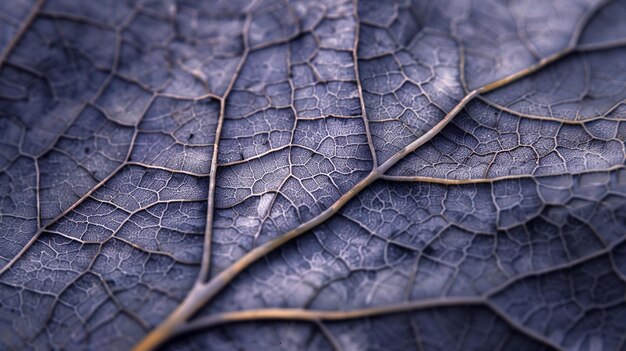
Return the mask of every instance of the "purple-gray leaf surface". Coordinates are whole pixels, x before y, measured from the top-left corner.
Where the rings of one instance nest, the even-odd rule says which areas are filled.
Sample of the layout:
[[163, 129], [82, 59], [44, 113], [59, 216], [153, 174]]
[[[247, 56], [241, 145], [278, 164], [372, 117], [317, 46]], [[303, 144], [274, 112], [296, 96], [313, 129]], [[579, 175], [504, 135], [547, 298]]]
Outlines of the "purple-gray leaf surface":
[[0, 350], [493, 350], [626, 350], [626, 0], [206, 0], [17, 0], [0, 2]]

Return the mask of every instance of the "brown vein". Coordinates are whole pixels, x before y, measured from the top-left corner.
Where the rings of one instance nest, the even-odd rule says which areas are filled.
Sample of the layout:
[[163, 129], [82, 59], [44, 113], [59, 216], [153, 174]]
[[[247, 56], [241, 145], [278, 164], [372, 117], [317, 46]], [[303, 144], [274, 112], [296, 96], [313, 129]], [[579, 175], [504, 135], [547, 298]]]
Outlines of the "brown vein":
[[[441, 178], [422, 176], [397, 176], [384, 174], [380, 179], [399, 182], [420, 182], [447, 185], [461, 185], [472, 184], [493, 183], [501, 181], [510, 180], [533, 179], [540, 178], [557, 177], [563, 174], [529, 175], [511, 175], [488, 178], [452, 179]], [[623, 164], [618, 164], [607, 168], [586, 170], [585, 171], [568, 173], [566, 174], [572, 176], [584, 174], [609, 172], [626, 168]]]
[[225, 114], [225, 110], [226, 100], [233, 88], [236, 78], [247, 58], [249, 51], [248, 36], [247, 36], [252, 17], [249, 14], [246, 18], [242, 31], [244, 50], [240, 61], [223, 96], [220, 100], [220, 110], [214, 140], [213, 150], [209, 175], [209, 183], [207, 205], [207, 215], [205, 225], [205, 234], [201, 268], [195, 284], [203, 284], [207, 278], [210, 270], [211, 252], [212, 234], [214, 207], [214, 201], [216, 182], [216, 177], [218, 165], [218, 158], [219, 142]]
[[11, 39], [5, 48], [0, 54], [0, 67], [3, 65], [6, 59], [15, 46], [20, 40], [26, 31], [30, 26], [39, 12], [43, 5], [46, 0], [38, 0], [33, 6], [27, 16], [22, 23], [17, 33]]
[[281, 308], [273, 308], [228, 312], [200, 318], [177, 329], [174, 335], [179, 335], [231, 323], [267, 320], [292, 320], [311, 322], [320, 325], [322, 321], [341, 321], [364, 318], [375, 317], [383, 315], [406, 313], [415, 311], [440, 307], [471, 306], [479, 306], [486, 307], [503, 320], [513, 329], [537, 341], [547, 345], [557, 350], [562, 350], [554, 342], [539, 334], [510, 320], [501, 310], [484, 297], [452, 297], [448, 298], [442, 298], [426, 299], [418, 301], [408, 301], [403, 303], [343, 311], [330, 311]]
[[375, 169], [378, 165], [377, 155], [374, 146], [371, 133], [370, 132], [369, 123], [365, 106], [362, 85], [359, 73], [358, 56], [358, 52], [360, 32], [360, 25], [358, 13], [358, 0], [354, 0], [354, 16], [356, 24], [355, 35], [355, 39], [353, 51], [353, 62], [357, 87], [364, 126], [370, 152], [372, 159], [373, 166]]

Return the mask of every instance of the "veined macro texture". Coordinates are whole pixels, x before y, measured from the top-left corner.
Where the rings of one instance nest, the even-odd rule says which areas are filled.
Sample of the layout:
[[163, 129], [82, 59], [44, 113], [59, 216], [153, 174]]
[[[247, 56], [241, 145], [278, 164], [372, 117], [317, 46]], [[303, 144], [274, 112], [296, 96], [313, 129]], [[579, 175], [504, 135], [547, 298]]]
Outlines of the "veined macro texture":
[[155, 350], [626, 350], [626, 32], [626, 0], [295, 0], [153, 1], [8, 0], [0, 2], [0, 350]]

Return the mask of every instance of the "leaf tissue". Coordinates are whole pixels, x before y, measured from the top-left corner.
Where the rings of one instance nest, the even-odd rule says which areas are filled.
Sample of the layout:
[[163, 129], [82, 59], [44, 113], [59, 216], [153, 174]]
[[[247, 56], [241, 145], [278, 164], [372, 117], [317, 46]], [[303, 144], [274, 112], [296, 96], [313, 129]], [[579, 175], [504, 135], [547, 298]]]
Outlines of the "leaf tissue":
[[561, 350], [626, 350], [626, 0], [97, 0], [14, 0], [0, 2], [0, 350], [9, 350]]

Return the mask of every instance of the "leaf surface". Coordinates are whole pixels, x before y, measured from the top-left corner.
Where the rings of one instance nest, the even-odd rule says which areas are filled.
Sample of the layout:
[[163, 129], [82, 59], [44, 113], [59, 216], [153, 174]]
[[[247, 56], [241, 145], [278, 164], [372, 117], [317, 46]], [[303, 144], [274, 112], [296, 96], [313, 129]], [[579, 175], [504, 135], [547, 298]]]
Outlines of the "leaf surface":
[[624, 240], [626, 197], [625, 145], [626, 53], [626, 4], [623, 0], [433, 1], [108, 1], [86, 2], [51, 0], [0, 5], [0, 283], [0, 349], [92, 349], [343, 350], [623, 349], [626, 341], [626, 244]]

